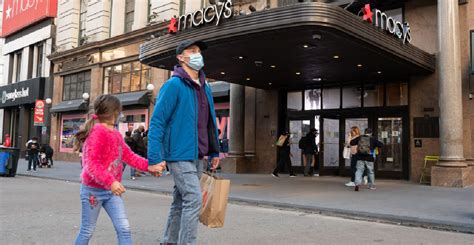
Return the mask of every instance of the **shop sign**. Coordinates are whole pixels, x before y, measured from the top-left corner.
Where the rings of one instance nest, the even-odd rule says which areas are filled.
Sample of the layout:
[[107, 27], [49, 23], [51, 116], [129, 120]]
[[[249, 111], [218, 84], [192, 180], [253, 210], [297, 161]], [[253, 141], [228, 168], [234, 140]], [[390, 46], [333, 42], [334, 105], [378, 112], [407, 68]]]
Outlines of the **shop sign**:
[[[406, 23], [402, 23], [396, 20], [392, 17], [388, 15], [380, 10], [376, 9], [372, 10], [370, 4], [366, 4], [364, 8], [362, 9], [363, 13], [363, 19], [374, 25], [379, 28], [392, 34], [403, 41], [403, 44], [410, 43], [411, 41], [411, 35], [409, 23], [405, 22]], [[374, 13], [375, 15], [375, 22], [374, 19]]]
[[184, 30], [188, 28], [197, 27], [216, 21], [216, 26], [218, 26], [223, 18], [228, 19], [232, 17], [233, 11], [232, 0], [227, 0], [225, 3], [219, 2], [218, 3], [199, 10], [193, 13], [186, 14], [178, 17], [179, 18], [172, 18], [168, 27], [168, 33], [172, 34]]
[[13, 102], [18, 99], [23, 98], [25, 98], [29, 96], [29, 88], [27, 87], [28, 88], [23, 88], [19, 91], [18, 92], [16, 88], [13, 92], [8, 93], [7, 91], [3, 91], [2, 94], [2, 104], [4, 104], [10, 100]]
[[22, 29], [40, 21], [46, 18], [52, 17], [56, 17], [57, 13], [57, 0], [3, 0], [3, 16], [2, 37], [5, 37], [14, 33]]
[[0, 108], [15, 106], [26, 104], [31, 104], [35, 103], [37, 99], [41, 99], [43, 95], [44, 83], [44, 78], [36, 78], [0, 87]]
[[44, 126], [44, 122], [45, 122], [44, 118], [45, 112], [45, 101], [43, 100], [36, 100], [35, 104], [34, 115], [34, 125], [37, 126]]

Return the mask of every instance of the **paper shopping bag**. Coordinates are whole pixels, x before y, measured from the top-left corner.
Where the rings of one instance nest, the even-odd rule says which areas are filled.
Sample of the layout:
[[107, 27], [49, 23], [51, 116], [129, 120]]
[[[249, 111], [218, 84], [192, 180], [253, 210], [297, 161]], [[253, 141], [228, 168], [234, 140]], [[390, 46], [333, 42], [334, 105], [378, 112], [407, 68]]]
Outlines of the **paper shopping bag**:
[[224, 179], [204, 173], [201, 178], [201, 184], [203, 196], [203, 202], [201, 211], [199, 219], [202, 224], [208, 227], [213, 228], [219, 228], [224, 226], [225, 215], [228, 201], [228, 197], [230, 186], [230, 180]]

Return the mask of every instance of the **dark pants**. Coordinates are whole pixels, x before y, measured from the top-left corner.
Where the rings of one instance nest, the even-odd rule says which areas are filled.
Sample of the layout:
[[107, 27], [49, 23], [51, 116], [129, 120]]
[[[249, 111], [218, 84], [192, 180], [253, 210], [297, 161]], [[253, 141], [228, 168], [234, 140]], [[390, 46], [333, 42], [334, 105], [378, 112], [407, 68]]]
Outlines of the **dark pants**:
[[279, 160], [276, 167], [272, 173], [276, 175], [284, 169], [284, 167], [285, 165], [288, 169], [290, 175], [294, 175], [293, 169], [291, 164], [291, 160], [289, 156], [280, 156]]
[[51, 163], [48, 165], [53, 166], [53, 160], [52, 156], [47, 156], [47, 160]]
[[35, 171], [38, 163], [38, 153], [31, 153], [29, 154], [28, 155], [28, 170], [31, 170], [32, 164], [33, 162], [33, 168]]
[[[351, 182], [354, 182], [355, 180], [355, 175], [357, 171], [357, 162], [356, 158], [352, 155], [351, 156], [351, 161], [350, 165], [351, 173]], [[363, 173], [363, 176], [367, 176], [368, 175], [368, 171], [366, 167]]]

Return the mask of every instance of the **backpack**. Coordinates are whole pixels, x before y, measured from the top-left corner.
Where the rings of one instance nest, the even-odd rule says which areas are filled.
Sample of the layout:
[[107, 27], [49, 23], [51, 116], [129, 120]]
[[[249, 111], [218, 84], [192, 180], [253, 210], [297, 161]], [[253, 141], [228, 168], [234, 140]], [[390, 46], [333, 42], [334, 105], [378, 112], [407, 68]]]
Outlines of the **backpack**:
[[368, 136], [361, 136], [358, 143], [357, 148], [357, 152], [360, 154], [370, 155], [371, 152], [370, 147], [370, 137]]
[[306, 143], [307, 143], [306, 136], [303, 136], [299, 141], [299, 149], [303, 149], [301, 150], [305, 149]]

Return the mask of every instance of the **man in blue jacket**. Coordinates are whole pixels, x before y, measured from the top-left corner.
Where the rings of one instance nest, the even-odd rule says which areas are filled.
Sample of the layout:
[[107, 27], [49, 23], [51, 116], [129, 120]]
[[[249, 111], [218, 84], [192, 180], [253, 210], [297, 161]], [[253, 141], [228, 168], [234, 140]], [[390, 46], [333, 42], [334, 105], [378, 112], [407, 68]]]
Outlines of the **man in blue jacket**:
[[203, 73], [204, 61], [200, 52], [208, 47], [203, 41], [184, 41], [177, 46], [176, 57], [179, 64], [175, 66], [173, 75], [162, 87], [159, 93], [150, 124], [148, 139], [148, 157], [149, 165], [154, 165], [159, 172], [165, 163], [169, 167], [175, 183], [172, 203], [164, 235], [161, 242], [165, 244], [196, 244], [197, 230], [199, 215], [202, 203], [202, 198], [200, 186], [200, 178], [204, 164], [202, 160], [207, 155], [212, 159], [212, 168], [216, 169], [219, 164], [219, 145], [212, 93]]

